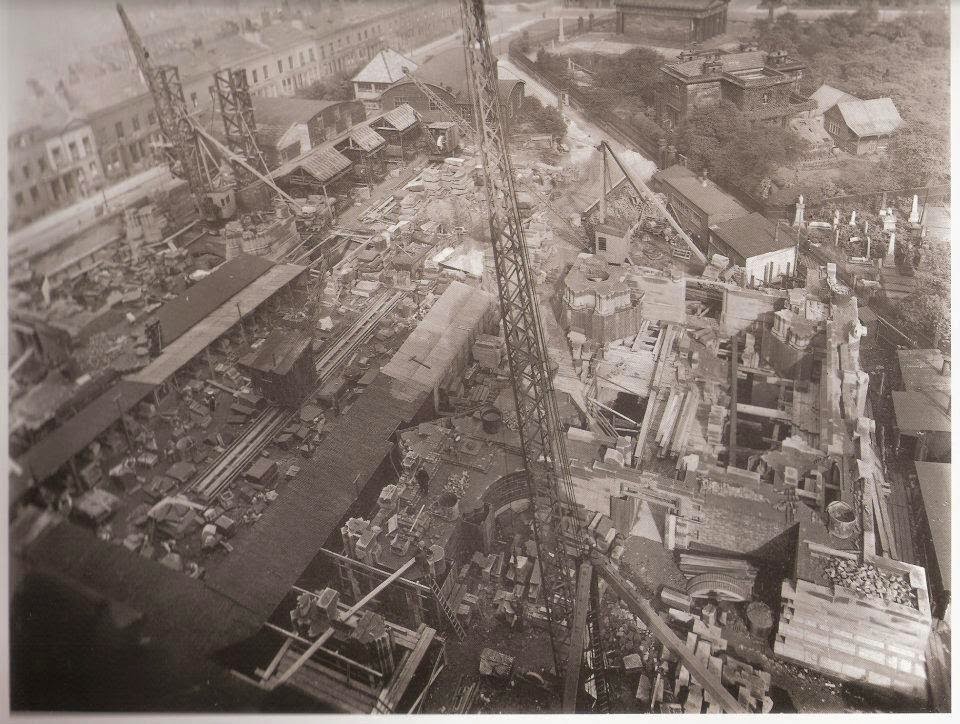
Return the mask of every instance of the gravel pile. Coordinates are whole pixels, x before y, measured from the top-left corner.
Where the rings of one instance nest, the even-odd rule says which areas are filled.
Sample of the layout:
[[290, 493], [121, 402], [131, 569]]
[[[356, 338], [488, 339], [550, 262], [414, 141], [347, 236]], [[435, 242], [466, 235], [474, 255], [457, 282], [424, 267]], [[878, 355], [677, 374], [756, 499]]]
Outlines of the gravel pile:
[[851, 561], [839, 561], [828, 566], [824, 571], [833, 585], [840, 585], [858, 592], [867, 597], [883, 600], [888, 603], [897, 603], [919, 609], [916, 595], [906, 578], [902, 575], [886, 572], [869, 563], [858, 563]]

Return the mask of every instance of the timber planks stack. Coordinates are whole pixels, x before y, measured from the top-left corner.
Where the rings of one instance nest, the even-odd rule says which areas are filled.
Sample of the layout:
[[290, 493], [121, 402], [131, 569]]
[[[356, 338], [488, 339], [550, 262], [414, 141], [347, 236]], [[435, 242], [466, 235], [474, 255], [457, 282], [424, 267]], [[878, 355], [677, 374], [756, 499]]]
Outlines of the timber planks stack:
[[192, 483], [189, 489], [206, 503], [212, 499], [256, 458], [277, 432], [287, 424], [294, 414], [272, 406], [259, 416], [247, 431], [233, 442], [218, 459], [214, 461], [208, 469]]

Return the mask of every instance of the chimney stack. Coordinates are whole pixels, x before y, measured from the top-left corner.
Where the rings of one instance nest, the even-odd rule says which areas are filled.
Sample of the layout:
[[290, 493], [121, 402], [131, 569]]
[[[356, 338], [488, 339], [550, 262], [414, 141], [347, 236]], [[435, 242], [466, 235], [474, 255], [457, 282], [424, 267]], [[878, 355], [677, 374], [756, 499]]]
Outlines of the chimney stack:
[[707, 187], [708, 178], [707, 177], [707, 173], [705, 169], [700, 172], [700, 182], [702, 187]]

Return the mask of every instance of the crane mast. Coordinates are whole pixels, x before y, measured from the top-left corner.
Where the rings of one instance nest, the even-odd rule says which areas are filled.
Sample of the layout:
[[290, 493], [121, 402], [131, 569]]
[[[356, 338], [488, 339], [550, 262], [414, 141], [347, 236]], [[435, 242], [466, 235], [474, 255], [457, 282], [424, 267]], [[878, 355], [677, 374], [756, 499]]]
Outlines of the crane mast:
[[543, 602], [547, 612], [553, 656], [559, 673], [565, 659], [564, 644], [573, 625], [576, 566], [586, 551], [570, 479], [568, 461], [550, 375], [538, 304], [532, 280], [505, 136], [503, 113], [498, 90], [496, 62], [491, 46], [482, 0], [461, 0], [468, 71], [471, 75], [474, 107], [479, 124], [477, 135], [489, 212], [489, 227], [498, 284], [500, 308], [516, 407], [520, 440], [531, 504], [539, 515], [533, 515], [533, 529], [542, 575]]
[[178, 69], [171, 65], [154, 66], [150, 59], [149, 53], [122, 6], [118, 4], [117, 9], [136, 60], [137, 65], [155, 103], [160, 130], [166, 141], [165, 153], [172, 172], [186, 181], [202, 212], [202, 202], [209, 185], [204, 178], [204, 165], [194, 127], [188, 113]]

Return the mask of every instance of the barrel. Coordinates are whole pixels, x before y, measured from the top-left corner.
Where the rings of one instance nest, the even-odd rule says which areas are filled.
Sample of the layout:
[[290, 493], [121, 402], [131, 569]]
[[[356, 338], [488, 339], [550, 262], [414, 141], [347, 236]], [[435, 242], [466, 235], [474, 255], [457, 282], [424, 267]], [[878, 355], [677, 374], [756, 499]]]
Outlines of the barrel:
[[748, 626], [751, 634], [762, 639], [766, 639], [772, 630], [773, 622], [772, 612], [767, 604], [758, 601], [754, 601], [749, 604], [747, 608], [746, 615]]
[[848, 504], [838, 500], [829, 504], [826, 511], [828, 516], [828, 530], [834, 536], [841, 539], [848, 539], [855, 533], [856, 525], [856, 517], [853, 508]]
[[502, 413], [496, 408], [489, 408], [481, 413], [481, 418], [482, 428], [485, 433], [492, 434], [499, 432], [502, 420]]

